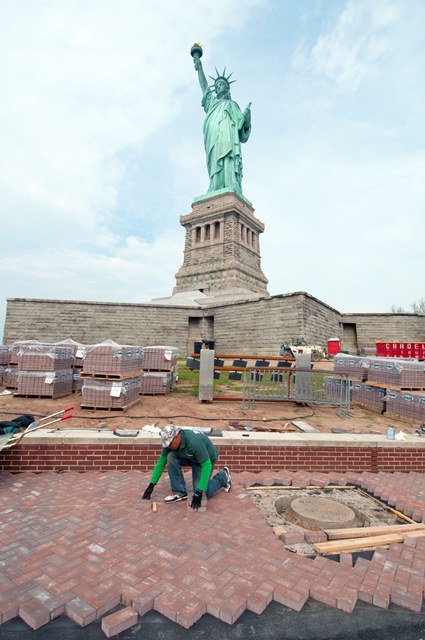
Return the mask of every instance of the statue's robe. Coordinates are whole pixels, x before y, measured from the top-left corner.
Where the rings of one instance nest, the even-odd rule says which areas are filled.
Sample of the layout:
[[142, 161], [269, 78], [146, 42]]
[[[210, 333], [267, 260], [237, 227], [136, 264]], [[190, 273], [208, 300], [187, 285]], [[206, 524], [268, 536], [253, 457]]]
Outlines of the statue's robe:
[[214, 191], [219, 189], [228, 188], [237, 193], [242, 194], [242, 166], [241, 143], [245, 143], [248, 139], [251, 131], [251, 125], [247, 126], [244, 121], [244, 115], [237, 103], [230, 99], [219, 99], [207, 88], [202, 100], [202, 105], [206, 113], [203, 130], [207, 164], [210, 181], [208, 192]]

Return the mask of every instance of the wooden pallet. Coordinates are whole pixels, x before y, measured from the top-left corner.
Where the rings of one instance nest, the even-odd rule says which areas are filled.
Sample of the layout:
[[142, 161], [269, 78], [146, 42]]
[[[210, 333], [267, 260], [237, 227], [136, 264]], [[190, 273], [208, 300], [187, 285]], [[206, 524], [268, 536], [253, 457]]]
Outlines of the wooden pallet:
[[122, 407], [98, 407], [86, 405], [80, 405], [81, 409], [95, 411], [116, 412], [114, 411], [124, 412], [130, 408], [131, 407], [140, 402], [140, 399], [138, 399]]
[[57, 394], [52, 395], [32, 394], [13, 393], [14, 397], [20, 397], [30, 399], [28, 398], [37, 399], [55, 399], [65, 397], [72, 395], [72, 391], [67, 393], [56, 395]]
[[354, 405], [359, 408], [361, 408], [365, 410], [372, 411], [377, 414], [383, 415], [384, 414], [384, 410], [382, 409], [380, 410], [367, 404], [361, 403], [355, 400], [352, 400], [352, 405]]
[[401, 415], [391, 413], [391, 412], [386, 411], [382, 414], [387, 418], [392, 420], [396, 420], [409, 424], [417, 424], [419, 425], [425, 422], [425, 419], [418, 418], [414, 418], [407, 416], [399, 416]]
[[138, 395], [143, 396], [152, 396], [150, 397], [157, 396], [165, 396], [170, 394], [170, 391], [165, 391], [167, 392], [142, 392]]
[[143, 368], [142, 373], [155, 373], [172, 374], [176, 371], [176, 367], [174, 365], [172, 368], [168, 369], [163, 369]]
[[411, 386], [410, 387], [404, 386], [394, 385], [367, 379], [363, 380], [352, 378], [351, 377], [351, 381], [357, 383], [366, 385], [372, 387], [383, 389], [385, 390], [388, 389], [396, 391], [421, 391], [425, 390], [425, 381], [424, 385], [415, 387]]
[[368, 386], [383, 389], [387, 389], [397, 391], [421, 391], [425, 389], [425, 386], [409, 387], [405, 386], [393, 385], [381, 382], [377, 382], [369, 380], [367, 382]]
[[80, 378], [90, 378], [106, 380], [123, 380], [136, 377], [140, 377], [144, 374], [141, 370], [133, 372], [125, 373], [90, 373], [80, 372]]

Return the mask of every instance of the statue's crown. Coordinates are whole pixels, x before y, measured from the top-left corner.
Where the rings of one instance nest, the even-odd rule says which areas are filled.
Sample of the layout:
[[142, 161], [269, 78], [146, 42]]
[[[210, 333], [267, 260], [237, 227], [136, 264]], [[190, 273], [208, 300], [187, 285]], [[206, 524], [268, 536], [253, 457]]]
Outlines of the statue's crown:
[[215, 78], [211, 76], [209, 76], [213, 81], [213, 85], [210, 86], [213, 88], [218, 80], [222, 80], [226, 82], [229, 87], [233, 83], [237, 81], [235, 80], [229, 80], [232, 75], [232, 73], [231, 72], [228, 76], [224, 75], [226, 74], [226, 69], [225, 67], [221, 75], [218, 71], [216, 67], [215, 69], [216, 73], [217, 74]]

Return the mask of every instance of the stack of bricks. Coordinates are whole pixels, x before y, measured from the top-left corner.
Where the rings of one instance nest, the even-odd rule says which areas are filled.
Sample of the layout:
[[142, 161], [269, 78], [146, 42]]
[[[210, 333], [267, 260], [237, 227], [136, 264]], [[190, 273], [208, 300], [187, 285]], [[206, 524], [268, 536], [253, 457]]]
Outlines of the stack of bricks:
[[340, 353], [336, 355], [333, 361], [335, 373], [338, 373], [347, 375], [351, 378], [361, 381], [367, 380], [368, 376], [368, 367], [370, 358], [349, 355]]
[[148, 346], [143, 348], [143, 369], [147, 371], [174, 371], [177, 365], [177, 361], [179, 352], [177, 348], [173, 346]]
[[81, 373], [79, 369], [77, 369], [73, 368], [72, 373], [72, 393], [81, 393], [84, 381], [85, 380], [81, 377]]
[[425, 389], [425, 363], [412, 360], [402, 360], [399, 358], [370, 358], [370, 366], [368, 372], [368, 381], [375, 382], [400, 389], [416, 389], [420, 390]]
[[174, 383], [175, 378], [173, 372], [156, 372], [150, 371], [143, 374], [141, 389], [141, 395], [164, 395], [169, 394]]
[[90, 347], [77, 342], [70, 338], [56, 343], [57, 346], [71, 348], [72, 352], [72, 369], [73, 373], [72, 378], [72, 393], [80, 393], [83, 385], [83, 379], [80, 374], [83, 368], [84, 356]]
[[22, 344], [17, 353], [17, 395], [34, 396], [57, 398], [72, 394], [72, 350], [68, 348], [62, 348], [52, 344], [33, 343], [31, 344]]
[[18, 353], [18, 370], [31, 372], [34, 371], [57, 371], [70, 370], [72, 363], [72, 350], [69, 348], [62, 348], [52, 344], [40, 344], [34, 345], [29, 345], [23, 346]]
[[0, 345], [0, 384], [4, 383], [6, 376], [6, 371], [9, 367], [10, 350], [8, 346]]
[[384, 398], [386, 403], [385, 408], [386, 414], [399, 418], [406, 418], [413, 421], [421, 422], [425, 422], [425, 395], [392, 390], [388, 389]]
[[173, 346], [156, 345], [144, 347], [143, 352], [143, 374], [141, 392], [142, 395], [164, 395], [169, 393], [175, 383], [177, 375], [177, 361], [179, 352], [177, 348]]
[[8, 346], [9, 352], [8, 365], [3, 371], [3, 383], [7, 389], [17, 389], [18, 383], [18, 352], [25, 346], [42, 344], [36, 340], [29, 340], [27, 341], [15, 341], [9, 348]]
[[84, 382], [82, 388], [82, 399], [81, 406], [84, 408], [99, 409], [125, 409], [139, 400], [142, 378], [138, 376], [133, 377], [121, 380], [114, 380], [95, 378], [84, 378]]
[[356, 382], [353, 382], [351, 386], [351, 398], [352, 402], [356, 403], [380, 413], [384, 412], [384, 400], [386, 393], [385, 389], [374, 387], [369, 385]]
[[79, 369], [83, 367], [83, 358], [88, 348], [87, 346], [77, 342], [70, 338], [69, 338], [56, 343], [55, 343], [57, 347], [61, 347], [70, 348], [72, 352], [72, 369]]
[[112, 341], [108, 340], [102, 343], [88, 347], [83, 360], [83, 367], [81, 375], [84, 381], [81, 389], [82, 399], [81, 406], [85, 408], [100, 409], [124, 409], [138, 401], [141, 388], [143, 357], [143, 350], [141, 346], [125, 345], [119, 345]]
[[139, 375], [143, 367], [143, 347], [127, 345], [119, 345], [112, 341], [106, 341], [104, 342], [87, 348], [83, 361], [83, 374], [106, 375], [135, 373]]

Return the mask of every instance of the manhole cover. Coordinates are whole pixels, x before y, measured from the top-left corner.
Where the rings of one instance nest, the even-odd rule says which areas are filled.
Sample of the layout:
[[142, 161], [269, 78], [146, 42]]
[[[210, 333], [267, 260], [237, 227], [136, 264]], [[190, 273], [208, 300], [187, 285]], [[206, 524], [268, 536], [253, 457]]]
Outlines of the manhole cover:
[[341, 529], [405, 524], [407, 520], [379, 501], [370, 497], [361, 490], [351, 486], [322, 488], [316, 487], [269, 487], [262, 486], [249, 488], [250, 497], [264, 515], [267, 523], [273, 528], [277, 527], [286, 549], [299, 553], [310, 555], [316, 553], [313, 540], [315, 532], [322, 532], [327, 529]]
[[326, 529], [355, 527], [358, 523], [354, 511], [348, 506], [337, 501], [330, 499], [313, 496], [308, 496], [295, 499], [291, 503], [288, 510], [288, 516], [303, 527], [310, 529]]

